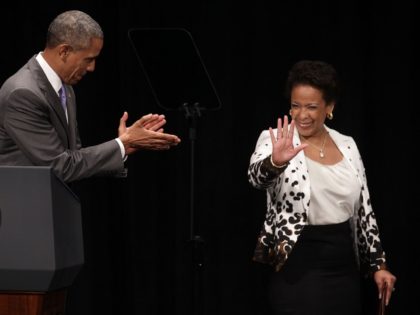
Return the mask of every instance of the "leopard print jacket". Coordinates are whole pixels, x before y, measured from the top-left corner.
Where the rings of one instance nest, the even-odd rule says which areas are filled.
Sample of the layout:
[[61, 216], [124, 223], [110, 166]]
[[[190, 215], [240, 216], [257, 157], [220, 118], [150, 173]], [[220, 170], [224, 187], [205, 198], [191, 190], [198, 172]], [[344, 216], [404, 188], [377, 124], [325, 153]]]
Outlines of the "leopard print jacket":
[[[267, 263], [273, 266], [276, 271], [280, 270], [297, 241], [302, 230], [308, 223], [307, 213], [310, 201], [310, 183], [306, 161], [303, 150], [291, 160], [286, 168], [280, 169], [273, 167], [270, 161], [272, 146], [269, 131], [265, 130], [261, 134], [256, 145], [255, 151], [251, 157], [248, 173], [249, 182], [256, 188], [266, 190], [267, 196], [267, 205], [265, 221], [259, 236], [253, 259], [259, 262]], [[385, 254], [382, 248], [375, 216], [371, 206], [364, 166], [356, 144], [352, 137], [343, 135], [325, 126], [333, 140], [355, 173], [360, 182], [361, 188], [360, 200], [350, 221], [354, 240], [354, 246], [357, 259], [362, 272], [367, 274], [385, 268]], [[295, 128], [293, 141], [295, 146], [300, 145], [300, 139]]]

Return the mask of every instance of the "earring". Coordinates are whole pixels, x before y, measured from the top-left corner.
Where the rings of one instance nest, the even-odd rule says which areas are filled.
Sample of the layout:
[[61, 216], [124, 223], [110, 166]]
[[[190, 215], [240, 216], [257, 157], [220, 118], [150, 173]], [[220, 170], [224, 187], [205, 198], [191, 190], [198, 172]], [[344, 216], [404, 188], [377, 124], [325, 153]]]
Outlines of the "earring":
[[326, 116], [329, 120], [332, 120], [333, 118], [333, 113], [331, 112], [332, 113], [327, 113]]

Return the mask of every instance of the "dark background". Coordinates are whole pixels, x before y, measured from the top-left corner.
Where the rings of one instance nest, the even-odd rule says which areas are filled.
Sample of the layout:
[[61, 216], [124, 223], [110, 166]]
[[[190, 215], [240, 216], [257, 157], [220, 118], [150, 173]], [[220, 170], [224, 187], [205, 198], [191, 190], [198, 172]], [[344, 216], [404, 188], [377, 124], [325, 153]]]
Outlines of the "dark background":
[[[329, 126], [354, 137], [364, 159], [370, 191], [389, 265], [398, 280], [388, 314], [415, 314], [415, 286], [419, 262], [415, 257], [419, 206], [415, 194], [418, 165], [415, 153], [417, 125], [413, 95], [413, 3], [401, 1], [392, 4], [350, 1], [346, 2], [256, 1], [156, 1], [122, 1], [107, 5], [99, 1], [47, 1], [29, 5], [24, 1], [14, 1], [13, 7], [2, 5], [0, 22], [1, 46], [0, 82], [4, 81], [36, 53], [43, 49], [47, 27], [55, 16], [65, 10], [78, 9], [86, 12], [98, 21], [105, 33], [105, 45], [94, 72], [77, 85], [79, 127], [84, 145], [93, 145], [116, 137], [119, 118], [124, 110], [129, 111], [130, 123], [145, 113], [158, 112], [167, 115], [166, 131], [180, 136], [184, 142], [168, 152], [142, 152], [128, 158], [129, 177], [125, 179], [93, 178], [72, 185], [82, 201], [86, 263], [69, 292], [67, 315], [102, 314], [206, 314], [267, 314], [264, 288], [269, 268], [250, 261], [265, 211], [265, 193], [252, 188], [247, 180], [247, 167], [260, 131], [274, 125], [277, 117], [288, 112], [288, 105], [282, 94], [287, 72], [293, 63], [301, 59], [322, 59], [334, 65], [340, 74], [344, 90]], [[222, 102], [221, 110], [204, 112], [197, 125], [195, 180], [194, 233], [204, 238], [202, 276], [201, 291], [193, 291], [193, 246], [190, 241], [190, 147], [187, 121], [181, 112], [170, 112], [158, 107], [127, 37], [128, 29], [138, 27], [175, 27], [187, 29], [193, 36]], [[376, 297], [370, 280], [364, 284], [367, 309], [365, 313], [372, 315]], [[193, 292], [198, 292], [199, 307], [193, 310]]]

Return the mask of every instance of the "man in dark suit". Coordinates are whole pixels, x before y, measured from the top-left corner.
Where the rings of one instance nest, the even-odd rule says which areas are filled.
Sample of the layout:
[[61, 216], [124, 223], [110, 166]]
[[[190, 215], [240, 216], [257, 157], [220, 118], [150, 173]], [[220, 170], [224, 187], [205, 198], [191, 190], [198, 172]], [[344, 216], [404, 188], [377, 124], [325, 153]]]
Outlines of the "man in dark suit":
[[124, 157], [141, 149], [160, 150], [168, 149], [181, 141], [177, 136], [164, 133], [162, 127], [166, 122], [163, 115], [151, 114], [143, 116], [130, 127], [125, 127], [128, 116], [126, 111], [121, 118], [117, 138], [98, 145], [82, 148], [77, 128], [76, 115], [76, 101], [72, 86], [81, 80], [86, 73], [94, 71], [96, 60], [103, 46], [103, 33], [101, 27], [88, 15], [79, 11], [67, 11], [57, 16], [49, 26], [45, 50], [33, 57], [16, 73], [7, 80], [0, 89], [0, 165], [39, 166], [51, 166], [56, 174], [65, 181], [69, 182], [96, 175], [117, 175], [124, 171]]

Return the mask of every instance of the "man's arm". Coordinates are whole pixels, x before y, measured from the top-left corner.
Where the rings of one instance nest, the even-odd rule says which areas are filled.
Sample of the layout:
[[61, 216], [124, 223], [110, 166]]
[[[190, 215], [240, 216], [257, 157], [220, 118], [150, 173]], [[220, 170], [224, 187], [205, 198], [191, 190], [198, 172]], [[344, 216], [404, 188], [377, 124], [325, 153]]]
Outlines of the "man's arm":
[[64, 129], [59, 123], [53, 121], [55, 114], [50, 106], [38, 97], [31, 91], [27, 89], [22, 89], [11, 92], [4, 104], [3, 123], [5, 129], [8, 135], [18, 148], [32, 165], [45, 166], [52, 166], [55, 173], [66, 182], [77, 180], [95, 175], [108, 175], [117, 174], [123, 171], [123, 162], [118, 144], [115, 139], [98, 145], [75, 150], [70, 150], [66, 145], [66, 134]]

